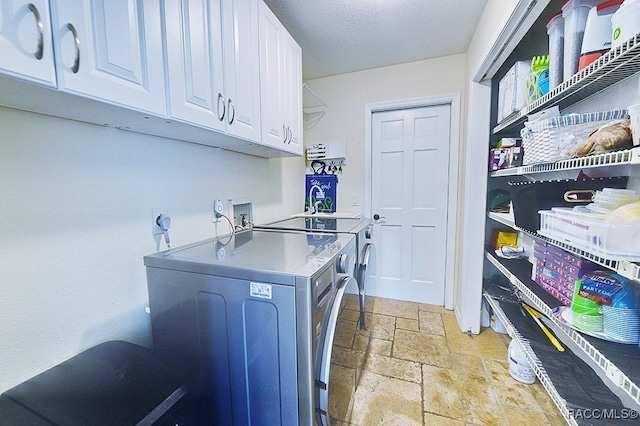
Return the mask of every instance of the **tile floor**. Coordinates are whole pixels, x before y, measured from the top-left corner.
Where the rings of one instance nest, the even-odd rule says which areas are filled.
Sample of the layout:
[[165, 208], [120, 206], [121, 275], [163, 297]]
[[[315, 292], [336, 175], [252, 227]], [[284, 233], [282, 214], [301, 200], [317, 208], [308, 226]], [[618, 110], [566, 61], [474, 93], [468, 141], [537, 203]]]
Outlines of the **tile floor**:
[[526, 385], [516, 381], [508, 374], [507, 347], [511, 338], [494, 332], [491, 328], [483, 329], [480, 334], [471, 337], [460, 331], [453, 312], [437, 306], [372, 297], [367, 299], [366, 313], [367, 331], [358, 329], [358, 301], [356, 295], [346, 295], [340, 315], [333, 346], [330, 392], [330, 409], [332, 426], [492, 425], [566, 425], [565, 421], [540, 383]]

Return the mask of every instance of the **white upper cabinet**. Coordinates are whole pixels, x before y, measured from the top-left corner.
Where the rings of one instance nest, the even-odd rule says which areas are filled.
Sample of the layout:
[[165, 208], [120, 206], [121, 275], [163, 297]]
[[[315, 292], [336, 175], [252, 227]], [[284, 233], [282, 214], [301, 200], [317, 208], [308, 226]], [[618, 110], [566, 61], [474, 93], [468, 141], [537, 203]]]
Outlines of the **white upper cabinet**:
[[260, 101], [258, 31], [258, 0], [173, 0], [165, 2], [165, 16], [169, 101], [169, 117], [210, 129], [214, 129], [251, 142], [260, 143]]
[[166, 36], [169, 102], [169, 117], [224, 132], [226, 128], [225, 122], [227, 101], [225, 97], [223, 67], [221, 6], [218, 0], [175, 0], [165, 2], [165, 32]]
[[52, 87], [56, 86], [55, 70], [51, 32], [49, 4], [47, 0], [0, 0], [0, 72], [35, 83]]
[[160, 2], [140, 0], [51, 0], [53, 37], [56, 42], [54, 46], [59, 90], [164, 116], [166, 111], [164, 69]]
[[285, 112], [285, 122], [289, 132], [289, 136], [287, 146], [288, 150], [302, 155], [303, 151], [303, 131], [302, 122], [303, 118], [302, 95], [302, 49], [289, 33], [286, 33], [285, 42], [285, 70], [284, 74]]
[[260, 98], [260, 60], [258, 38], [258, 8], [260, 0], [221, 0], [222, 4], [223, 49], [224, 81], [225, 118], [228, 134], [250, 141], [261, 143]]
[[282, 25], [266, 4], [261, 2], [260, 7], [260, 76], [262, 91], [261, 103], [262, 117], [262, 140], [264, 144], [302, 155], [302, 105], [301, 48]]

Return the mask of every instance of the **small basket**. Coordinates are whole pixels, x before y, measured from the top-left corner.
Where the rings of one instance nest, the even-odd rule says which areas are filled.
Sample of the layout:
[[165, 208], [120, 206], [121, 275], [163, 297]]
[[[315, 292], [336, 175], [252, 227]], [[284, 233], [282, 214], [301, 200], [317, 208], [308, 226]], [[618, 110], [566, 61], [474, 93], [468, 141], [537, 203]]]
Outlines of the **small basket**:
[[587, 139], [591, 133], [600, 127], [614, 120], [628, 118], [627, 110], [611, 111], [575, 114], [531, 122], [525, 122], [525, 127], [521, 130], [522, 144], [524, 153], [523, 165], [528, 165], [556, 161], [569, 158], [571, 149], [581, 142]]

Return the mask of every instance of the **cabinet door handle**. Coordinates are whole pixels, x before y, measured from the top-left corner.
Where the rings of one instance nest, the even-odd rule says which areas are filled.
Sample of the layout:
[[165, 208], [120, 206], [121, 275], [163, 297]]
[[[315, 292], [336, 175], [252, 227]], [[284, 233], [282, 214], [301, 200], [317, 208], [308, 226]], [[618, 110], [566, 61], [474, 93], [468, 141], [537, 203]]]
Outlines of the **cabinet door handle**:
[[37, 8], [33, 3], [29, 3], [28, 8], [34, 15], [38, 32], [37, 50], [34, 54], [34, 56], [37, 60], [41, 60], [43, 56], [43, 38], [44, 26], [39, 12]]
[[286, 144], [288, 136], [287, 128], [284, 124], [282, 125], [283, 131], [283, 143]]
[[235, 105], [233, 101], [229, 98], [228, 102], [229, 106], [229, 113], [230, 111], [229, 120], [229, 124], [231, 124], [234, 122], [235, 116]]
[[76, 30], [74, 26], [69, 22], [65, 27], [72, 33], [76, 52], [75, 59], [73, 66], [72, 65], [71, 70], [74, 74], [79, 71], [80, 61], [80, 41]]
[[[224, 118], [226, 113], [226, 103], [225, 103], [223, 95], [220, 93], [218, 93], [217, 104], [217, 113], [219, 120], [219, 121], [223, 121]], [[222, 113], [220, 116], [220, 105], [222, 105]], [[223, 100], [222, 101], [222, 102], [219, 101]]]
[[287, 128], [288, 130], [289, 135], [288, 142], [286, 143], [290, 144], [292, 140], [292, 131], [290, 127]]

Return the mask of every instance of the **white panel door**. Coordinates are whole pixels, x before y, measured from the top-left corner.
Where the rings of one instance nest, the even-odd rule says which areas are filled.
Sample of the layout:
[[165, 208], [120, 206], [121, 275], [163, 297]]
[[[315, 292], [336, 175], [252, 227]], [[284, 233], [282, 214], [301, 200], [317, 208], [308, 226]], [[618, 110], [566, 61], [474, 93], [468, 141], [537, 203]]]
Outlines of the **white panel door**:
[[58, 81], [61, 90], [161, 115], [166, 117], [165, 88], [160, 2], [140, 0], [51, 0], [54, 46]]
[[169, 117], [225, 132], [224, 118], [226, 102], [224, 96], [221, 7], [219, 1], [199, 0], [174, 0], [165, 2], [165, 24], [170, 105]]
[[47, 0], [0, 0], [0, 72], [40, 84], [52, 87], [56, 87], [55, 69], [51, 31], [49, 5]]
[[433, 106], [373, 113], [372, 121], [372, 212], [382, 217], [377, 220], [378, 258], [377, 296], [443, 305], [445, 292], [446, 240], [448, 193], [450, 126], [450, 105], [437, 105]]
[[227, 133], [257, 143], [261, 143], [260, 100], [260, 72], [258, 9], [258, 0], [222, 0], [223, 31], [224, 55], [225, 97], [227, 101]]

